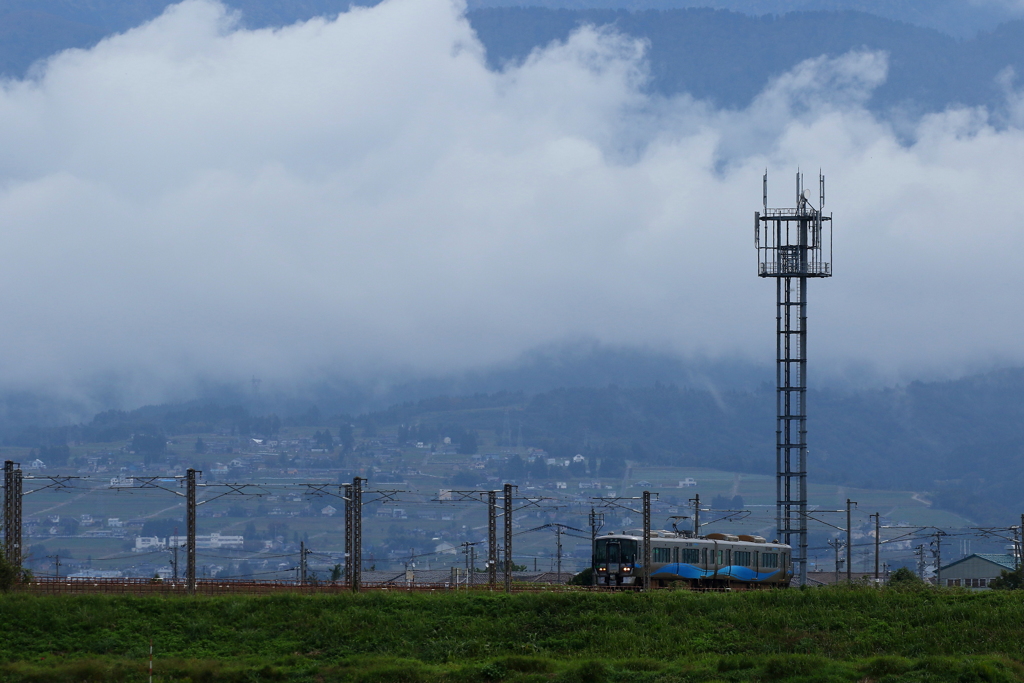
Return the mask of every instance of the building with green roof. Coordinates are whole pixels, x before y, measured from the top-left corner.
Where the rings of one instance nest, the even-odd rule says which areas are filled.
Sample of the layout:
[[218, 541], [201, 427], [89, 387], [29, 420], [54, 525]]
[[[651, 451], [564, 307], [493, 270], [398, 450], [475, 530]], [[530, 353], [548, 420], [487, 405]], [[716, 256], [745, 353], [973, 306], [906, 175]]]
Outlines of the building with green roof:
[[957, 586], [975, 589], [988, 589], [989, 583], [994, 579], [999, 577], [1003, 571], [1012, 571], [1016, 569], [1016, 559], [1013, 555], [1005, 554], [991, 554], [975, 553], [940, 568], [941, 584], [948, 587]]

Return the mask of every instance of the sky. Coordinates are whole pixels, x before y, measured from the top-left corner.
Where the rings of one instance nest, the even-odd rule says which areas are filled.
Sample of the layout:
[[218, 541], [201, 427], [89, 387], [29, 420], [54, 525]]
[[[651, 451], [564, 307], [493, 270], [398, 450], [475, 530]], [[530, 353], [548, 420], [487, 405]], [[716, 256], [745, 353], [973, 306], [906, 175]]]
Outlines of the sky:
[[886, 76], [886, 55], [864, 52], [807, 62], [776, 80], [745, 110], [720, 110], [685, 96], [668, 99], [645, 95], [644, 44], [588, 28], [500, 72], [490, 71], [460, 5], [446, 0], [396, 0], [276, 30], [241, 30], [234, 14], [207, 0], [186, 0], [149, 23], [84, 50], [69, 50], [37, 65], [28, 79], [3, 82], [0, 93], [0, 350], [0, 388], [44, 390], [118, 377], [144, 388], [150, 401], [188, 386], [196, 378], [290, 378], [328, 372], [359, 377], [397, 369], [413, 374], [448, 373], [500, 363], [538, 346], [581, 339], [681, 354], [771, 362], [774, 356], [774, 282], [757, 278], [752, 215], [761, 205], [761, 173], [769, 171], [769, 205], [790, 206], [796, 169], [827, 175], [827, 210], [835, 214], [834, 278], [810, 282], [811, 367], [823, 374], [958, 372], [1021, 361], [1024, 232], [1019, 197], [1024, 158], [1024, 100], [1014, 73], [1003, 74], [1006, 106], [997, 111], [955, 109], [918, 119], [870, 114], [863, 103]]

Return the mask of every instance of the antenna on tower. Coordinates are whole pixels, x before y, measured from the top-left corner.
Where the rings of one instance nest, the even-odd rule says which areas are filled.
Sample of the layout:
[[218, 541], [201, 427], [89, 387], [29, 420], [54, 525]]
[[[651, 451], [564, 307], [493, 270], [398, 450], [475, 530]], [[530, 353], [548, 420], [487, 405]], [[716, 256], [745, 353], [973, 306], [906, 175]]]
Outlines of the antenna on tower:
[[767, 204], [768, 182], [768, 176], [767, 169], [766, 167], [763, 177], [763, 205], [766, 215], [767, 213]]
[[[775, 209], [767, 207], [767, 172], [764, 177], [764, 214], [755, 211], [755, 247], [758, 253], [758, 276], [775, 278], [777, 290], [777, 364], [776, 523], [779, 537], [789, 544], [796, 540], [792, 558], [800, 585], [805, 585], [808, 566], [806, 398], [807, 346], [807, 283], [809, 278], [830, 277], [832, 248], [831, 216], [824, 216], [824, 175], [819, 171], [820, 204], [816, 210], [811, 204], [803, 186], [803, 176], [798, 170], [796, 176], [796, 207]], [[827, 259], [825, 248], [826, 240], [828, 244]]]

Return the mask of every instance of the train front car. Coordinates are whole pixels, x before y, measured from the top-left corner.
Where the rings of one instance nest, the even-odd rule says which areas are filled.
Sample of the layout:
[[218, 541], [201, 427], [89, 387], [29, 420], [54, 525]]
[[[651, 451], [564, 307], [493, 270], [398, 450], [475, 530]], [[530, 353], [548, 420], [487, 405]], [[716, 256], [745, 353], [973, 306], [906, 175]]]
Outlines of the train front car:
[[[738, 536], [714, 533], [699, 537], [690, 534], [665, 531], [651, 531], [651, 587], [675, 587], [747, 589], [767, 587], [788, 587], [792, 575], [790, 546], [755, 536]], [[596, 539], [594, 547], [594, 565], [600, 586], [639, 586], [641, 582], [643, 549], [642, 534], [608, 534]]]
[[640, 556], [639, 551], [643, 540], [636, 536], [621, 534], [611, 534], [596, 538], [593, 551], [593, 565], [597, 573], [597, 581], [599, 586], [639, 586], [638, 572], [640, 565]]

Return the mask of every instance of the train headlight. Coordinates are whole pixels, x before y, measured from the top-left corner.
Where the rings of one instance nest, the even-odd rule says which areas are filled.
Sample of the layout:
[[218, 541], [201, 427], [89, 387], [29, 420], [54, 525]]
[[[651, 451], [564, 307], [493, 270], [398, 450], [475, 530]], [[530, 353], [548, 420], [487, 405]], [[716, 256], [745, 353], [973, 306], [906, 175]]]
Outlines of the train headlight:
[[631, 568], [629, 567], [623, 567], [622, 570], [623, 573], [629, 573], [631, 570]]

